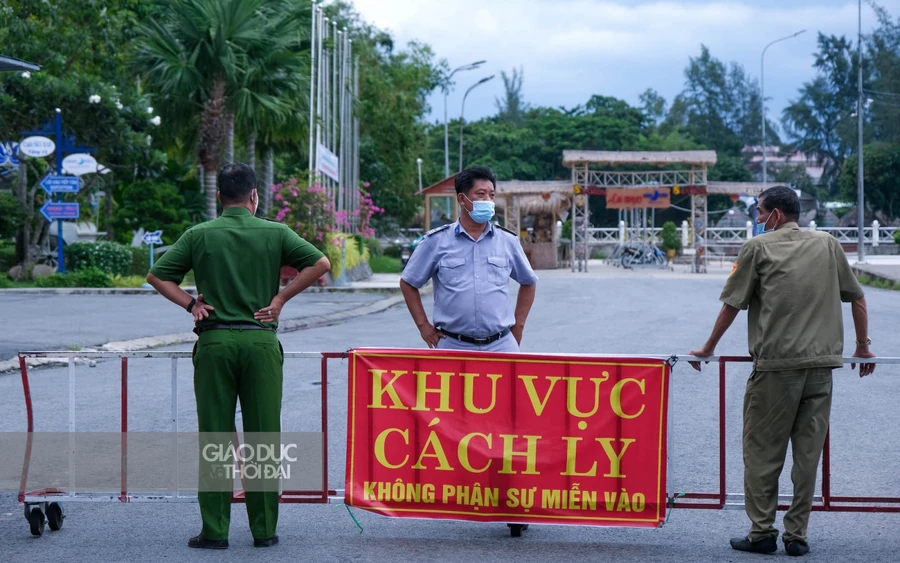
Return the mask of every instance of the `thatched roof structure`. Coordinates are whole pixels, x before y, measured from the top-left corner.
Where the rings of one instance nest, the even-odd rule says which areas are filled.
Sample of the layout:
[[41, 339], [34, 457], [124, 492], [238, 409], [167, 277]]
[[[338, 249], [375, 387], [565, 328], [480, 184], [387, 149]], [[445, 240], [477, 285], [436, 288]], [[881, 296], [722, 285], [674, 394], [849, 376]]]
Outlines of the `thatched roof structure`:
[[556, 215], [561, 211], [571, 208], [571, 201], [574, 191], [571, 181], [522, 181], [514, 180], [497, 182], [496, 199], [498, 206], [505, 208], [509, 199], [514, 195], [520, 212], [523, 216], [538, 213], [551, 213]]

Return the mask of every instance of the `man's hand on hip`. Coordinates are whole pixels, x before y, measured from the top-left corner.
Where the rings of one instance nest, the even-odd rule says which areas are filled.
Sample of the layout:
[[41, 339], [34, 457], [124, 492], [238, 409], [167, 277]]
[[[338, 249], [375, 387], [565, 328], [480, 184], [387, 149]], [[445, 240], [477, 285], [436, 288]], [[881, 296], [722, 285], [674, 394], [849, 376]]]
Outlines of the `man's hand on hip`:
[[436, 348], [440, 339], [445, 338], [445, 336], [430, 323], [425, 323], [419, 328], [422, 339], [428, 344], [429, 348]]
[[210, 311], [214, 311], [214, 307], [205, 303], [203, 300], [204, 299], [202, 294], [198, 294], [196, 301], [191, 310], [191, 313], [195, 322], [208, 318]]
[[285, 303], [280, 296], [276, 295], [271, 301], [269, 306], [265, 307], [254, 313], [254, 319], [258, 321], [266, 323], [273, 322], [277, 322], [280, 316], [280, 314]]
[[516, 340], [517, 344], [521, 345], [522, 338], [524, 329], [524, 325], [520, 325], [516, 324], [518, 325], [513, 325], [510, 329], [510, 331]]

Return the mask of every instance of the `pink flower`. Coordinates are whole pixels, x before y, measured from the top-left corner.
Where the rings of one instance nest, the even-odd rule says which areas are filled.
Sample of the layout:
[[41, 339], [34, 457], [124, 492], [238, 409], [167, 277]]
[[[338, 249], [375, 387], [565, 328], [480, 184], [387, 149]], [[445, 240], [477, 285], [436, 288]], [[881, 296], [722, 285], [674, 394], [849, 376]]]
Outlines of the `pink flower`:
[[283, 196], [279, 193], [277, 193], [274, 195], [274, 199], [277, 201], [281, 201], [283, 200]]
[[370, 187], [370, 183], [368, 182], [364, 182], [363, 186], [366, 188], [369, 188]]

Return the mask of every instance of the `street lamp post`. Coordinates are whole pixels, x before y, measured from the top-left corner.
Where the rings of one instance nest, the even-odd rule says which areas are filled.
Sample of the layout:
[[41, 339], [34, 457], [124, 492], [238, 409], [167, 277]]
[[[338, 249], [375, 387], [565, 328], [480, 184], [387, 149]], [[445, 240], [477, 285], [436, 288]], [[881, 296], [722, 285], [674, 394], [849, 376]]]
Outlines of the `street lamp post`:
[[463, 98], [460, 119], [459, 151], [459, 171], [461, 172], [463, 168], [463, 136], [464, 114], [465, 101], [469, 93], [476, 87], [489, 81], [495, 77], [495, 74], [482, 79], [468, 88]]
[[[445, 119], [444, 128], [445, 170], [444, 178], [449, 177], [449, 147], [448, 128], [447, 105], [447, 100], [449, 92], [449, 86], [443, 87], [444, 93], [444, 115]], [[472, 70], [477, 68], [486, 62], [484, 59], [470, 64], [461, 66], [453, 70], [450, 74], [447, 79], [448, 84], [454, 74], [459, 71]]]
[[421, 192], [423, 188], [422, 181], [422, 162], [423, 162], [421, 158], [417, 158], [416, 160], [418, 169], [418, 178], [419, 192]]
[[780, 38], [771, 42], [763, 49], [761, 57], [761, 73], [760, 77], [761, 93], [762, 150], [762, 180], [763, 184], [767, 183], [767, 152], [766, 129], [765, 95], [764, 92], [764, 59], [766, 51], [769, 47], [776, 43], [793, 38], [805, 32], [807, 30], [801, 30], [791, 35]]
[[863, 95], [861, 33], [861, 0], [858, 1], [858, 23], [859, 27], [858, 32], [858, 98], [857, 107], [858, 129], [858, 172], [857, 176], [858, 192], [858, 200], [857, 204], [858, 210], [858, 259], [858, 263], [865, 263], [864, 214], [864, 180], [863, 135]]

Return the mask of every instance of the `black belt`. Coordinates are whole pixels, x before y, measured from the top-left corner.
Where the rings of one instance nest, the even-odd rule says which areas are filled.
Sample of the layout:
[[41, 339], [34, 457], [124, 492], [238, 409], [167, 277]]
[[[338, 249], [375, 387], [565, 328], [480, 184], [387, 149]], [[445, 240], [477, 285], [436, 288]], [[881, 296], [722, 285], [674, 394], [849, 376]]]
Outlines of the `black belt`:
[[445, 329], [438, 327], [435, 328], [448, 337], [464, 342], [476, 345], [487, 345], [500, 339], [510, 332], [510, 328], [508, 327], [496, 334], [483, 338], [475, 338], [450, 332]]
[[208, 324], [201, 327], [195, 327], [193, 331], [198, 334], [212, 330], [266, 330], [276, 332], [278, 328], [274, 327], [266, 327], [250, 323], [215, 323], [213, 324]]

